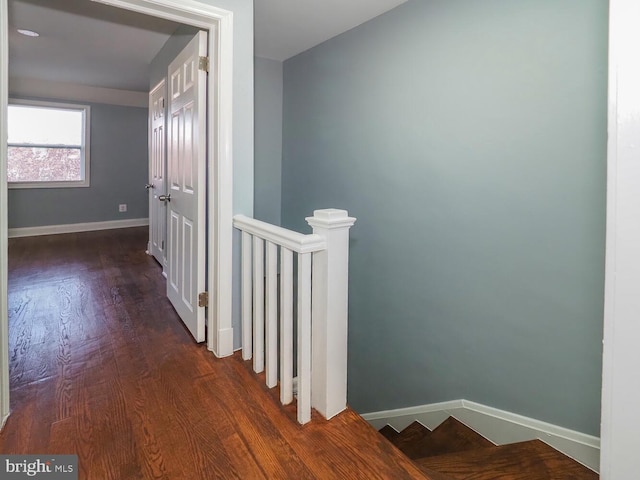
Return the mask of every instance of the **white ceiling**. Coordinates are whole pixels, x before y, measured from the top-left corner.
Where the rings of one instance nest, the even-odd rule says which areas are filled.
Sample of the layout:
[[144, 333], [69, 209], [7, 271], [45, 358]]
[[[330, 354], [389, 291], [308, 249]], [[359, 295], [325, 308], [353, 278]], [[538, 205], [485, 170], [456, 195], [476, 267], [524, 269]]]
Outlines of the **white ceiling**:
[[[175, 23], [111, 7], [85, 0], [9, 0], [9, 72], [12, 77], [36, 78], [44, 80], [141, 91], [147, 90], [149, 85], [148, 68], [150, 62], [177, 27]], [[16, 32], [16, 28], [31, 29], [41, 34], [38, 38], [25, 37]]]
[[[15, 78], [29, 78], [138, 91], [148, 91], [148, 68], [151, 61], [177, 27], [176, 23], [111, 7], [88, 0], [9, 0], [9, 74]], [[282, 61], [350, 29], [407, 1], [402, 0], [255, 0], [255, 55], [262, 57]], [[16, 32], [17, 27], [37, 31], [41, 36], [37, 38], [24, 37]]]

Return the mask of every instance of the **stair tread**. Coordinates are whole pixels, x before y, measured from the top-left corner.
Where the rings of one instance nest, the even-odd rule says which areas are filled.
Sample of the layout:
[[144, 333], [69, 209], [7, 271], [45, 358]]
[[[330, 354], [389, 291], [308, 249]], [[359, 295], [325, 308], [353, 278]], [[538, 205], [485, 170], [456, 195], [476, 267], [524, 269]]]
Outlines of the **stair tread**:
[[440, 425], [429, 434], [414, 442], [405, 444], [399, 448], [410, 458], [414, 459], [446, 454], [481, 448], [495, 447], [494, 444], [482, 436], [453, 417], [449, 417]]
[[538, 439], [530, 441], [465, 451], [417, 459], [413, 460], [428, 476], [430, 472], [435, 471], [454, 480], [565, 480], [569, 479], [578, 480], [595, 480], [599, 478], [598, 474], [568, 457]]
[[424, 438], [432, 433], [429, 429], [417, 421], [416, 420], [399, 433], [397, 437], [391, 440], [394, 445], [403, 451], [408, 446], [420, 441]]
[[401, 434], [394, 429], [394, 428], [389, 425], [386, 425], [379, 430], [379, 431], [385, 438], [393, 443], [396, 438]]

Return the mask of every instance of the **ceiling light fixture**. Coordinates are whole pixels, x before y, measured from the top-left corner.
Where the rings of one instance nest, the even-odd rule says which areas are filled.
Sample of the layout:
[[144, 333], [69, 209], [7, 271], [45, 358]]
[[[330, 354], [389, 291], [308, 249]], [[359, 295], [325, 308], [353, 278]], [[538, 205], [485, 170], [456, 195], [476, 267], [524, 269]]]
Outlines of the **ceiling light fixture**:
[[17, 29], [17, 32], [25, 36], [32, 37], [38, 37], [41, 35], [40, 34], [34, 31], [26, 29]]

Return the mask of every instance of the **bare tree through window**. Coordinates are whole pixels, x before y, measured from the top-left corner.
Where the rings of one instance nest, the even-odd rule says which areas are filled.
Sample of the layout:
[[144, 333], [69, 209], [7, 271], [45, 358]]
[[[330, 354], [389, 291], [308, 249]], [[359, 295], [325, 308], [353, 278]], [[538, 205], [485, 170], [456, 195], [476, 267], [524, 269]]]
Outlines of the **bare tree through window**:
[[44, 182], [77, 181], [82, 180], [81, 173], [81, 160], [80, 149], [60, 148], [14, 147], [8, 147], [8, 168], [7, 177], [9, 182]]

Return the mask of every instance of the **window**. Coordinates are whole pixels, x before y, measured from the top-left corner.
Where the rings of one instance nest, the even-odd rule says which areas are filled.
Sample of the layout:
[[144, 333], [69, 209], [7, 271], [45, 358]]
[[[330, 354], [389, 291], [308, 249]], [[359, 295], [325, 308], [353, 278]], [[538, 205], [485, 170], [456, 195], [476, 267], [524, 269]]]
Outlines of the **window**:
[[89, 187], [89, 128], [90, 106], [81, 105], [15, 100], [10, 100], [8, 107], [8, 167], [7, 178], [9, 188]]

